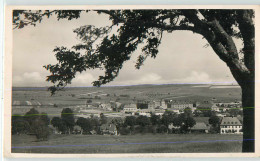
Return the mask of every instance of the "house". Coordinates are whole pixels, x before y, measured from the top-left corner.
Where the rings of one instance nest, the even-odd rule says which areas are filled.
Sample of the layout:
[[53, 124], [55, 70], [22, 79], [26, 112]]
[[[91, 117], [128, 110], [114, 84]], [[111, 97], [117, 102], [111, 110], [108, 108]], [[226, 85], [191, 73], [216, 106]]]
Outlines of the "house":
[[100, 130], [103, 135], [105, 134], [114, 135], [118, 135], [118, 132], [116, 126], [113, 124], [103, 124], [100, 126]]
[[197, 110], [204, 110], [209, 109], [207, 110], [215, 111], [219, 112], [220, 110], [218, 106], [214, 103], [207, 101], [206, 101], [202, 103], [197, 106]]
[[126, 104], [123, 109], [123, 110], [125, 113], [132, 112], [136, 112], [137, 111], [137, 107], [136, 104]]
[[135, 113], [141, 116], [144, 116], [151, 117], [151, 115], [150, 110], [146, 109], [143, 109], [139, 110]]
[[206, 124], [208, 127], [209, 123], [209, 118], [211, 117], [194, 117], [194, 120], [197, 122], [202, 122]]
[[163, 99], [159, 100], [150, 101], [148, 104], [148, 109], [154, 109], [159, 107], [163, 109], [167, 109], [167, 105], [165, 100]]
[[196, 122], [196, 124], [191, 128], [191, 132], [194, 133], [208, 133], [208, 132], [210, 128], [208, 125], [203, 122]]
[[223, 117], [220, 125], [220, 133], [223, 134], [243, 134], [242, 129], [242, 125], [240, 121], [239, 121], [237, 117]]
[[188, 101], [172, 101], [168, 104], [168, 108], [171, 108], [175, 110], [183, 110], [188, 107], [192, 109], [193, 111], [193, 103], [192, 103]]

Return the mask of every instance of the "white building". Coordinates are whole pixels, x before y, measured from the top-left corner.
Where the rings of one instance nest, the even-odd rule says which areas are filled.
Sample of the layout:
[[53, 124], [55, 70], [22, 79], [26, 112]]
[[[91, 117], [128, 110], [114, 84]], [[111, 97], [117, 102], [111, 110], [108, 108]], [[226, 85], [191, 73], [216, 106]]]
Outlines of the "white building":
[[126, 104], [123, 109], [124, 112], [136, 112], [138, 110], [136, 104]]
[[223, 117], [223, 118], [220, 125], [220, 133], [223, 134], [243, 134], [242, 130], [242, 126], [241, 122], [236, 118], [238, 117]]

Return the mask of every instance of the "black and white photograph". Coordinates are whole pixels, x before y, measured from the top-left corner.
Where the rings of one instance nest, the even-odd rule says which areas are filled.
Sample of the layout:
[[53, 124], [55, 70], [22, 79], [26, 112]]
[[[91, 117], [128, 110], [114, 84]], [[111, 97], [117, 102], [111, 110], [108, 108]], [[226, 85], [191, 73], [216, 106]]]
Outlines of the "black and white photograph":
[[256, 125], [255, 116], [256, 58], [256, 16], [259, 6], [235, 7], [185, 7], [181, 8], [167, 7], [118, 7], [116, 8], [103, 7], [77, 8], [47, 8], [14, 7], [9, 8], [11, 25], [9, 30], [11, 30], [10, 67], [11, 67], [10, 112], [5, 113], [5, 119], [9, 122], [10, 154], [144, 154], [211, 153], [247, 153], [254, 154], [256, 150]]

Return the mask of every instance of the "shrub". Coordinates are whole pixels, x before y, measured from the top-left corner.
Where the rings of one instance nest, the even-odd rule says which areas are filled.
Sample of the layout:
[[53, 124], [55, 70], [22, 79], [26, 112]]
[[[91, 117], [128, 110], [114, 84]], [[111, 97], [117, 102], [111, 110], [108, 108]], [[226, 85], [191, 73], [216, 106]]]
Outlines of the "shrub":
[[38, 141], [48, 140], [49, 134], [49, 130], [50, 132], [49, 128], [43, 120], [39, 119], [38, 119], [36, 120], [35, 120], [31, 126], [32, 131], [36, 137]]

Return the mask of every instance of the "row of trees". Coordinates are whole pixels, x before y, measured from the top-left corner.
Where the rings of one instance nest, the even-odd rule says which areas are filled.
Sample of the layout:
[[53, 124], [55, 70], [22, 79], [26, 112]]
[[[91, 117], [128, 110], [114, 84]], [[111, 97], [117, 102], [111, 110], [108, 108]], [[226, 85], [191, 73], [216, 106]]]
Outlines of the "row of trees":
[[51, 125], [53, 125], [53, 127], [57, 128], [58, 131], [64, 134], [69, 134], [73, 132], [73, 129], [75, 125], [76, 125], [80, 126], [85, 134], [89, 134], [90, 132], [90, 131], [94, 130], [98, 132], [99, 130], [99, 126], [100, 126], [107, 123], [107, 117], [102, 113], [101, 113], [99, 118], [92, 115], [91, 114], [91, 118], [86, 118], [80, 117], [76, 120], [74, 117], [73, 111], [69, 108], [64, 108], [61, 113], [61, 117], [53, 117], [53, 119], [51, 121]]
[[[169, 125], [173, 126], [178, 127], [177, 130], [170, 131], [176, 133], [186, 133], [190, 132], [190, 130], [196, 123], [190, 108], [186, 108], [182, 114], [177, 114], [171, 111], [167, 111], [161, 116], [156, 115], [152, 114], [150, 118], [143, 116], [129, 116], [124, 119], [120, 118], [114, 118], [108, 121], [108, 119], [102, 112], [99, 118], [92, 115], [90, 118], [86, 118], [80, 117], [76, 120], [74, 117], [73, 110], [69, 108], [63, 109], [61, 113], [61, 117], [53, 117], [51, 121], [46, 113], [39, 113], [36, 109], [32, 108], [31, 110], [24, 115], [16, 115], [12, 116], [12, 134], [31, 134], [36, 136], [38, 140], [44, 140], [48, 139], [49, 133], [49, 124], [53, 125], [58, 131], [64, 134], [71, 134], [73, 131], [75, 125], [80, 126], [84, 134], [90, 134], [93, 130], [99, 134], [100, 132], [100, 126], [103, 124], [111, 123], [116, 125], [118, 131], [122, 134], [131, 134], [137, 131], [136, 128], [139, 129], [139, 132], [144, 132], [147, 128], [153, 129], [152, 133], [153, 132], [160, 133], [170, 133], [169, 129]], [[220, 118], [213, 114], [209, 119], [209, 124], [212, 124], [211, 131], [217, 134], [219, 131]]]
[[128, 126], [133, 130], [135, 125], [138, 125], [144, 128], [145, 126], [152, 125], [153, 127], [157, 127], [156, 132], [168, 132], [168, 128], [171, 123], [173, 126], [180, 127], [180, 131], [178, 132], [185, 133], [189, 132], [190, 128], [194, 126], [196, 123], [196, 122], [193, 117], [191, 110], [188, 108], [185, 109], [184, 113], [180, 114], [179, 115], [171, 111], [167, 111], [161, 116], [163, 117], [156, 115], [152, 114], [150, 118], [149, 118], [145, 116], [140, 116], [136, 118], [137, 117], [132, 116], [126, 117], [126, 118], [123, 125], [120, 127], [124, 127]]

